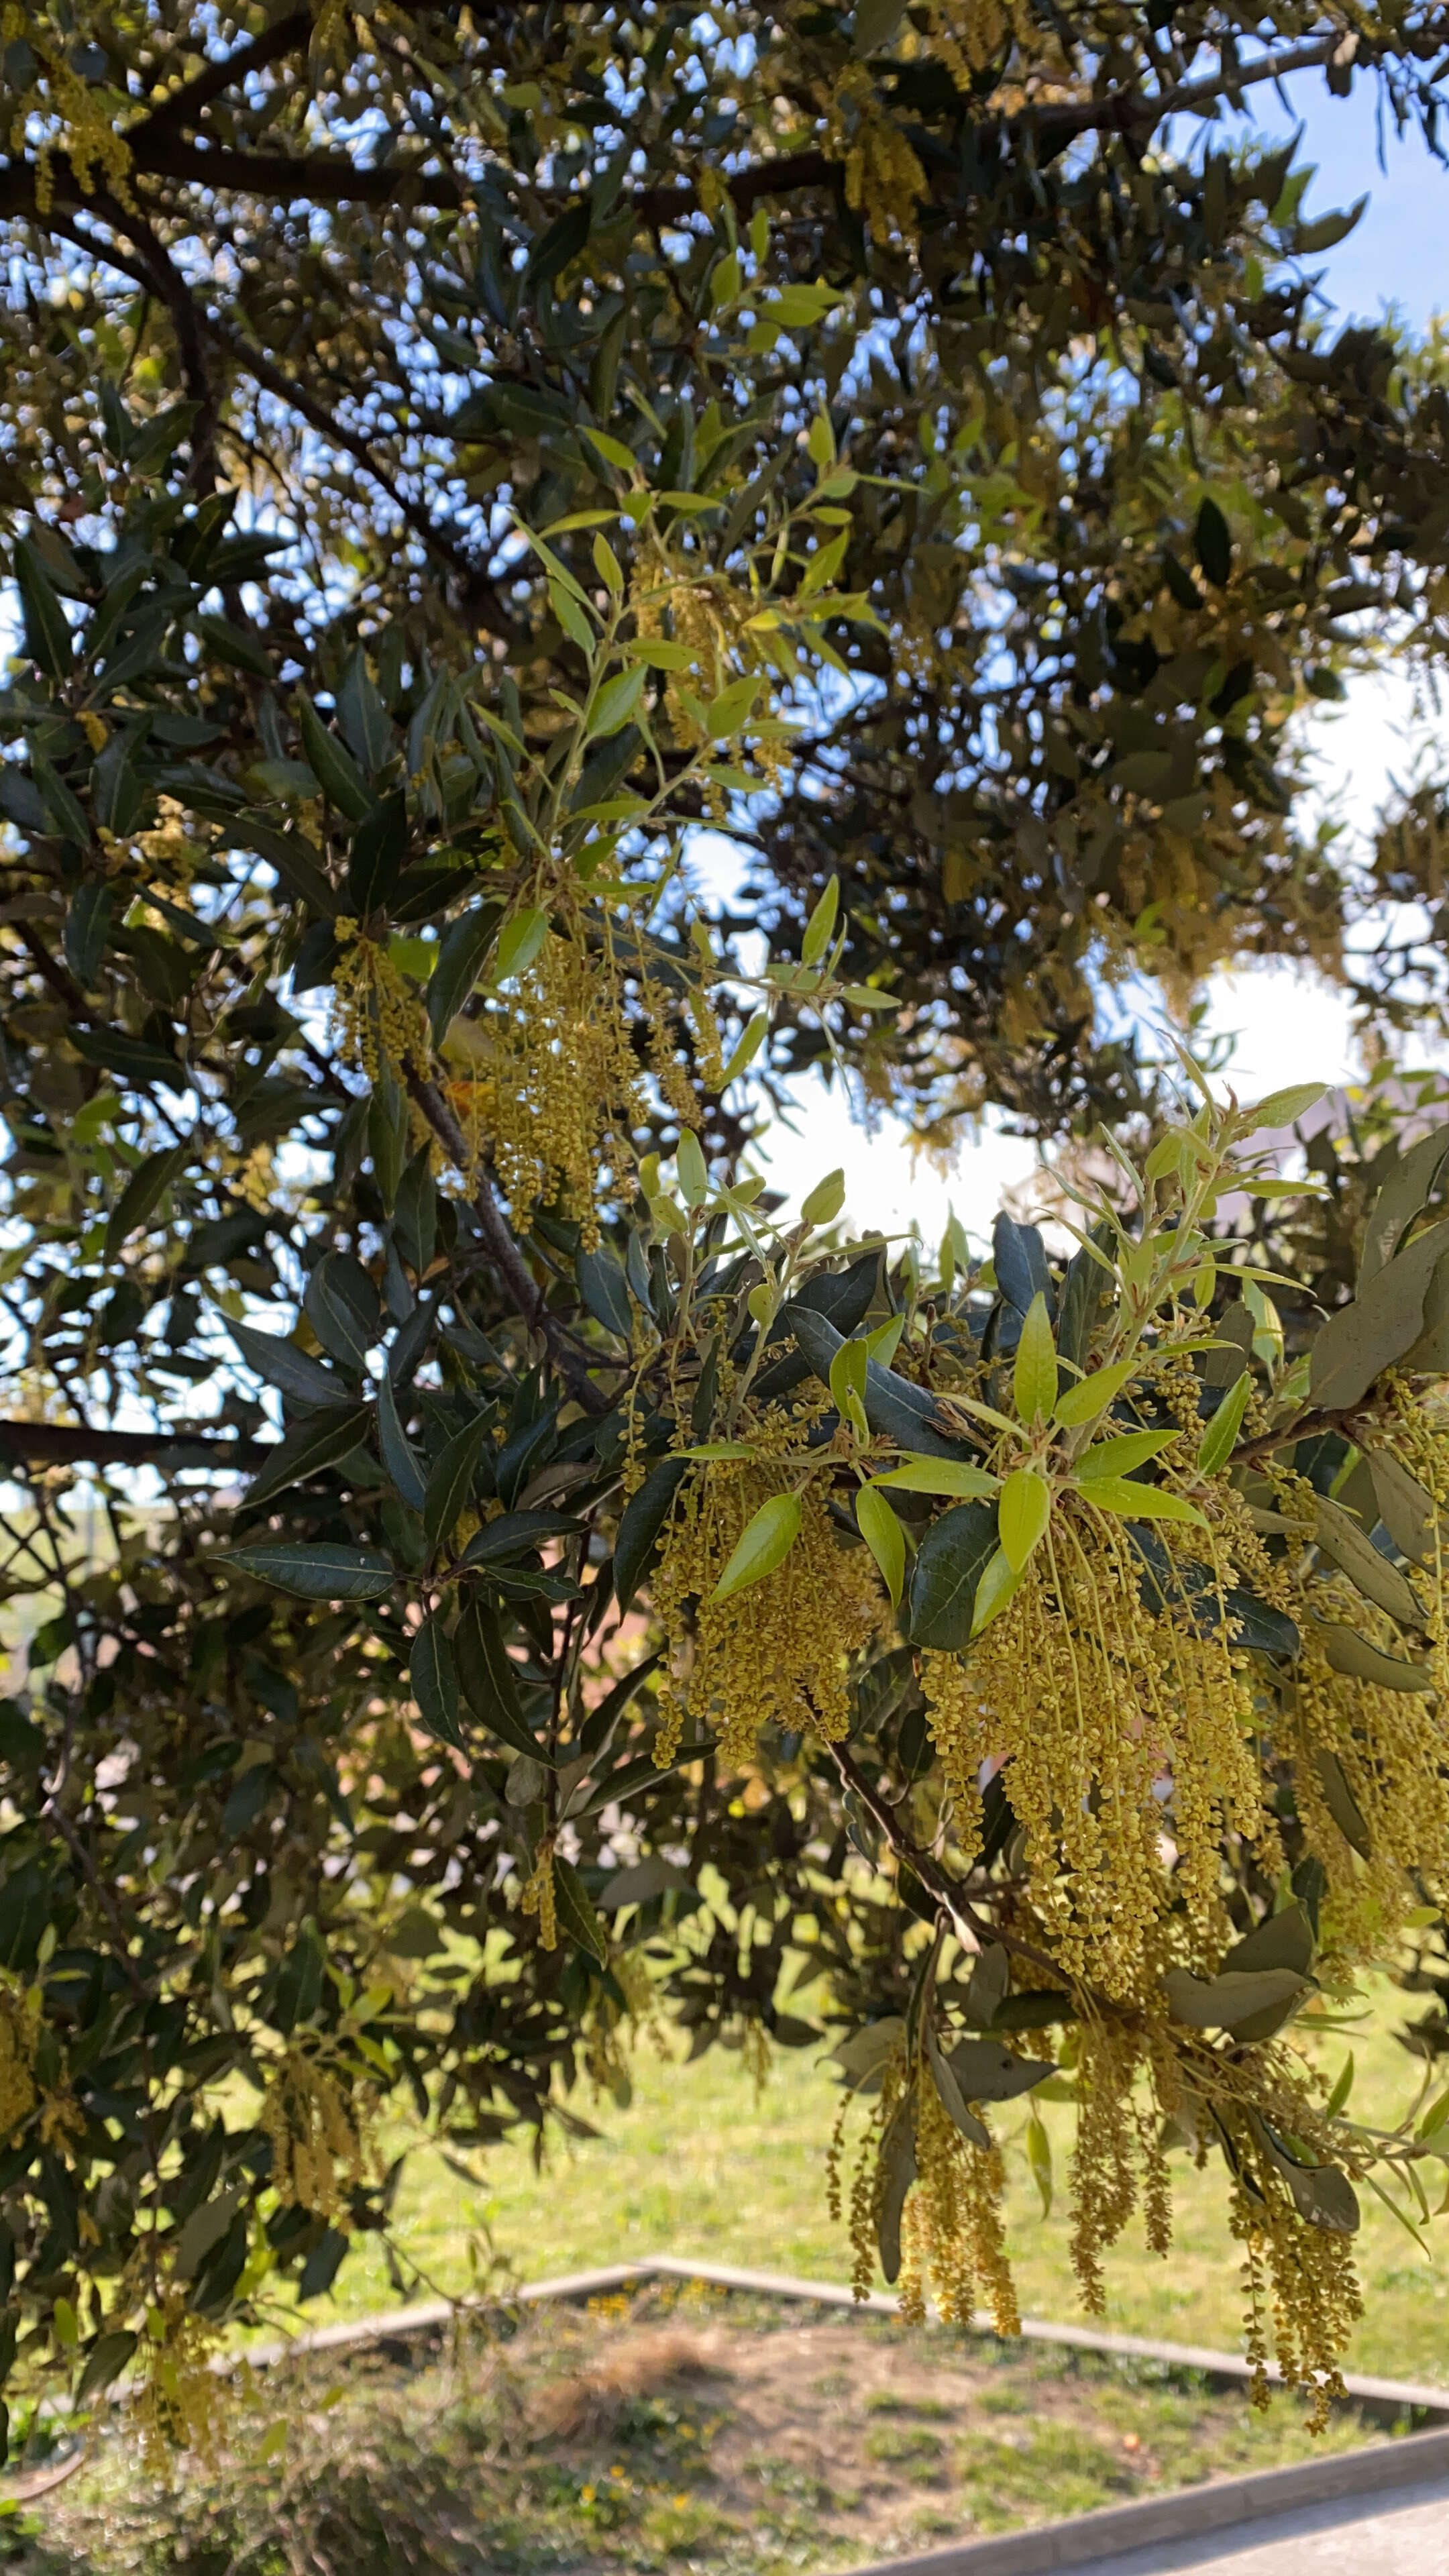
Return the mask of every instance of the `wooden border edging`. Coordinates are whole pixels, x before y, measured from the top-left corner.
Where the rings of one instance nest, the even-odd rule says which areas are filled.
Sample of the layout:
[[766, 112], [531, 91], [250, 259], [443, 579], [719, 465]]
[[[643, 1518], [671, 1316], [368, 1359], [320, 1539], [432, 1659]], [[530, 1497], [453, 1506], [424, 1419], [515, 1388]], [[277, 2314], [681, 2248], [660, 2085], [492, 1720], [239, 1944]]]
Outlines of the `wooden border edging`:
[[[896, 2295], [873, 2291], [860, 2301], [847, 2285], [668, 2255], [660, 2255], [531, 2282], [479, 2305], [503, 2307], [599, 2296], [656, 2278], [694, 2280], [744, 2293], [889, 2315], [900, 2311]], [[243, 2363], [267, 2368], [290, 2357], [402, 2341], [443, 2328], [473, 2303], [438, 2300], [384, 2313], [217, 2358], [216, 2367], [229, 2371]], [[1245, 2385], [1253, 2368], [1243, 2357], [1210, 2349], [1027, 2318], [1021, 2322], [1021, 2339], [1119, 2359], [1137, 2359], [1194, 2371], [1230, 2385]], [[1349, 2373], [1343, 2381], [1348, 2398], [1367, 2412], [1393, 2420], [1407, 2411], [1424, 2413], [1449, 2423], [1449, 2388]], [[984, 2332], [993, 2332], [990, 2319], [978, 2313], [972, 2323]], [[1269, 2380], [1280, 2380], [1276, 2365], [1269, 2365]]]
[[1434, 2488], [1449, 2475], [1449, 2430], [1436, 2430], [1303, 2464], [1185, 2488], [1011, 2534], [948, 2545], [929, 2553], [871, 2563], [851, 2571], [851, 2576], [1046, 2576], [1158, 2543], [1197, 2539], [1249, 2523], [1257, 2524], [1297, 2508], [1375, 2494], [1394, 2493], [1406, 2504], [1432, 2500]]
[[[1026, 2318], [1019, 2327], [1022, 2339], [1123, 2359], [1139, 2359], [1196, 2371], [1231, 2384], [1245, 2384], [1253, 2377], [1252, 2365], [1243, 2357], [1203, 2348]], [[802, 2278], [664, 2256], [644, 2259], [636, 2270], [680, 2278], [697, 2278], [725, 2288], [895, 2314], [900, 2303], [893, 2294], [871, 2293], [863, 2303], [844, 2285], [815, 2283]], [[1396, 2417], [1407, 2410], [1422, 2411], [1449, 2421], [1449, 2387], [1399, 2382], [1374, 2376], [1345, 2374], [1347, 2396], [1368, 2411]], [[972, 2322], [980, 2331], [994, 2332], [990, 2318], [978, 2313]], [[1276, 2365], [1268, 2365], [1269, 2381], [1282, 2382]], [[550, 2289], [547, 2283], [537, 2285], [540, 2294]]]
[[[966, 2540], [920, 2554], [861, 2565], [849, 2576], [1047, 2576], [1157, 2543], [1194, 2541], [1303, 2507], [1391, 2492], [1410, 2502], [1449, 2475], [1449, 2389], [1346, 2374], [1345, 2391], [1366, 2411], [1393, 2418], [1413, 2409], [1440, 2417], [1442, 2427], [1285, 2468], [1203, 2483], [1014, 2533]], [[845, 2285], [672, 2256], [654, 2256], [528, 2283], [506, 2296], [476, 2303], [433, 2301], [312, 2332], [242, 2354], [216, 2357], [213, 2368], [266, 2367], [306, 2354], [375, 2348], [443, 2332], [459, 2313], [608, 2295], [651, 2280], [672, 2279], [801, 2303], [894, 2315], [901, 2304], [895, 2295], [872, 2291], [863, 2302]], [[1209, 2349], [1025, 2319], [1021, 2338], [1118, 2359], [1135, 2359], [1195, 2370], [1228, 2385], [1242, 2385], [1252, 2372], [1243, 2358]], [[979, 2316], [973, 2323], [990, 2332], [990, 2321]]]

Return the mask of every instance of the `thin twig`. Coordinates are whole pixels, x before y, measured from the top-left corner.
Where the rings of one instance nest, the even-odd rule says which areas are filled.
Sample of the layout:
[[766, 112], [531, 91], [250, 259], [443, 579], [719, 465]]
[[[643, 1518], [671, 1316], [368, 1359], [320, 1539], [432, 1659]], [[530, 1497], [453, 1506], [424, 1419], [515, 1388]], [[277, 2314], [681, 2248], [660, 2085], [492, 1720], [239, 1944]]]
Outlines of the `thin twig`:
[[451, 1108], [433, 1083], [411, 1075], [408, 1090], [457, 1169], [472, 1178], [475, 1209], [488, 1255], [501, 1280], [516, 1300], [526, 1326], [541, 1333], [572, 1394], [587, 1412], [600, 1416], [609, 1410], [609, 1400], [592, 1380], [587, 1364], [569, 1348], [561, 1327], [546, 1305], [544, 1290], [534, 1278], [509, 1227], [487, 1175], [478, 1168]]
[[904, 1829], [894, 1809], [873, 1789], [843, 1746], [833, 1743], [827, 1748], [842, 1780], [867, 1811], [898, 1859], [904, 1861], [957, 1927], [968, 1932], [975, 1943], [998, 1941], [1008, 1950], [1056, 1979], [1063, 1971], [1049, 1955], [1016, 1934], [980, 1916], [961, 1887], [931, 1854], [921, 1849]]

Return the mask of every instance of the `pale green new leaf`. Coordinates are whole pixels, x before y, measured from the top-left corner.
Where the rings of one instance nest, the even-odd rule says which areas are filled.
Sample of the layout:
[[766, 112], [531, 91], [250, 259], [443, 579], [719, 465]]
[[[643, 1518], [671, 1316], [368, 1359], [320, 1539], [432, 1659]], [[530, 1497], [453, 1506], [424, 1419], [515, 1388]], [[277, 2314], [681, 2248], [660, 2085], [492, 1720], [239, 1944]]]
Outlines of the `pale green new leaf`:
[[1108, 1365], [1085, 1377], [1057, 1397], [1054, 1420], [1065, 1428], [1075, 1428], [1093, 1420], [1110, 1405], [1139, 1371], [1140, 1362], [1134, 1358]]
[[1016, 1412], [1021, 1421], [1028, 1425], [1050, 1417], [1056, 1404], [1058, 1388], [1057, 1355], [1044, 1295], [1038, 1290], [1024, 1318], [1014, 1363], [1013, 1394]]
[[1129, 1433], [1108, 1438], [1094, 1444], [1076, 1461], [1074, 1472], [1078, 1482], [1090, 1482], [1103, 1475], [1122, 1477], [1157, 1456], [1179, 1435], [1174, 1431]]
[[770, 1498], [754, 1514], [733, 1551], [710, 1598], [718, 1602], [767, 1577], [783, 1562], [800, 1531], [803, 1510], [798, 1496], [782, 1494]]
[[893, 1606], [899, 1606], [903, 1588], [905, 1565], [905, 1537], [900, 1523], [886, 1498], [871, 1484], [858, 1489], [855, 1505], [858, 1526], [886, 1584]]
[[1164, 1488], [1146, 1486], [1116, 1477], [1093, 1477], [1080, 1490], [1094, 1505], [1129, 1519], [1152, 1519], [1172, 1521], [1206, 1529], [1209, 1525], [1200, 1510], [1176, 1492]]
[[1053, 2175], [1051, 2142], [1044, 2123], [1033, 2104], [1028, 2121], [1025, 2136], [1025, 2147], [1028, 2166], [1039, 2194], [1043, 2219], [1049, 2217], [1053, 2198]]
[[997, 1492], [1001, 1481], [998, 1476], [963, 1461], [942, 1460], [920, 1455], [909, 1455], [900, 1466], [874, 1479], [874, 1484], [907, 1491], [966, 1499], [978, 1499]]
[[541, 950], [548, 926], [547, 914], [537, 908], [521, 908], [506, 924], [499, 938], [492, 965], [491, 982], [500, 984], [525, 971]]
[[1051, 1509], [1051, 1490], [1045, 1478], [1036, 1470], [1022, 1467], [1008, 1476], [1002, 1484], [998, 1512], [998, 1526], [1001, 1549], [1014, 1573], [1020, 1573], [1047, 1530]]
[[1200, 1473], [1211, 1476], [1225, 1467], [1235, 1445], [1252, 1389], [1252, 1379], [1246, 1368], [1230, 1387], [1205, 1431], [1199, 1446], [1197, 1464]]
[[1012, 1566], [1003, 1547], [999, 1547], [985, 1567], [976, 1590], [971, 1633], [974, 1639], [1008, 1605], [1020, 1582], [1020, 1572]]
[[828, 1224], [839, 1214], [845, 1199], [845, 1177], [843, 1169], [837, 1168], [818, 1183], [802, 1202], [801, 1216], [804, 1223], [811, 1226]]

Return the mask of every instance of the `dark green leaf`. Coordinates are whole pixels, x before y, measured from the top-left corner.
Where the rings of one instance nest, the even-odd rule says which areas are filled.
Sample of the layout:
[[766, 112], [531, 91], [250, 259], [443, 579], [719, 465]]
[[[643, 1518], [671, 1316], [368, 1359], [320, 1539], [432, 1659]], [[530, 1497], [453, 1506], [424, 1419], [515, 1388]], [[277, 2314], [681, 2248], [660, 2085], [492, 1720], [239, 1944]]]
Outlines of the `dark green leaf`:
[[[1060, 1359], [1078, 1369], [1084, 1368], [1091, 1348], [1093, 1335], [1104, 1306], [1113, 1294], [1113, 1277], [1091, 1253], [1080, 1248], [1068, 1263], [1062, 1283], [1057, 1326], [1057, 1342]], [[1112, 1242], [1111, 1229], [1103, 1223], [1091, 1229], [1091, 1240], [1106, 1254]]]
[[1440, 1125], [1399, 1155], [1375, 1197], [1366, 1226], [1356, 1286], [1359, 1295], [1395, 1256], [1404, 1233], [1432, 1195], [1449, 1151], [1449, 1124]]
[[1406, 1575], [1383, 1556], [1348, 1510], [1328, 1496], [1319, 1495], [1316, 1502], [1316, 1540], [1321, 1551], [1346, 1574], [1364, 1598], [1386, 1611], [1402, 1628], [1422, 1630], [1427, 1616]]
[[525, 286], [530, 289], [553, 279], [587, 245], [591, 224], [591, 207], [587, 196], [579, 196], [535, 238], [530, 250], [525, 271]]
[[376, 1549], [334, 1542], [304, 1544], [271, 1540], [221, 1554], [217, 1561], [233, 1565], [260, 1581], [268, 1582], [310, 1599], [359, 1601], [380, 1598], [396, 1581], [393, 1568]]
[[620, 1516], [614, 1555], [614, 1588], [620, 1611], [627, 1611], [644, 1577], [651, 1566], [679, 1484], [686, 1472], [686, 1460], [671, 1456], [652, 1467]]
[[547, 1538], [577, 1535], [586, 1525], [576, 1517], [541, 1509], [508, 1512], [485, 1524], [469, 1541], [460, 1562], [460, 1567], [471, 1568], [502, 1562], [536, 1549]]
[[632, 1339], [634, 1324], [626, 1274], [616, 1255], [605, 1245], [596, 1250], [580, 1253], [576, 1265], [576, 1277], [580, 1293], [589, 1312], [605, 1327], [627, 1343]]
[[421, 1512], [425, 1502], [426, 1484], [422, 1469], [404, 1430], [390, 1377], [385, 1374], [379, 1384], [377, 1406], [380, 1457], [400, 1497], [412, 1510]]
[[905, 2200], [917, 2173], [914, 2130], [915, 2097], [913, 2088], [898, 2105], [880, 2147], [881, 2186], [877, 2203], [877, 2242], [882, 2271], [889, 2284], [899, 2277], [901, 2258], [901, 2225]]
[[1342, 1622], [1315, 1621], [1315, 1627], [1331, 1670], [1365, 1681], [1375, 1687], [1424, 1696], [1432, 1695], [1436, 1686], [1431, 1665], [1391, 1655], [1355, 1629]]
[[946, 1511], [932, 1522], [920, 1544], [912, 1575], [908, 1603], [908, 1632], [916, 1645], [947, 1652], [962, 1653], [970, 1644], [978, 1583], [999, 1542], [995, 1505], [973, 1501]]
[[997, 2009], [993, 2026], [1003, 2030], [1022, 2031], [1042, 2028], [1078, 2019], [1078, 2007], [1070, 1996], [1047, 1989], [1025, 1989], [1009, 1995]]
[[1316, 1935], [1303, 1904], [1295, 1901], [1271, 1916], [1226, 1951], [1219, 1965], [1223, 1972], [1251, 1972], [1271, 1968], [1289, 1968], [1302, 1977], [1311, 1969], [1316, 1945]]
[[771, 1350], [789, 1335], [797, 1341], [797, 1354], [767, 1360], [754, 1381], [755, 1400], [766, 1403], [790, 1391], [816, 1370], [828, 1384], [829, 1360], [819, 1370], [796, 1326], [802, 1319], [817, 1318], [832, 1326], [838, 1336], [850, 1337], [868, 1314], [880, 1277], [881, 1253], [874, 1248], [841, 1271], [817, 1270], [782, 1308], [771, 1332]]
[[553, 1758], [542, 1741], [536, 1738], [523, 1713], [514, 1664], [507, 1654], [496, 1610], [474, 1589], [459, 1618], [453, 1642], [461, 1690], [478, 1722], [512, 1750], [551, 1765]]
[[1220, 507], [1209, 497], [1205, 497], [1200, 505], [1194, 529], [1194, 543], [1198, 561], [1206, 578], [1217, 587], [1224, 587], [1232, 575], [1232, 541], [1227, 521]]
[[431, 1149], [426, 1144], [406, 1164], [397, 1186], [394, 1214], [394, 1235], [417, 1280], [421, 1280], [433, 1261], [437, 1237], [437, 1189], [431, 1167]]
[[305, 902], [320, 919], [333, 920], [346, 908], [337, 891], [331, 886], [320, 864], [320, 852], [299, 833], [281, 833], [263, 817], [249, 812], [239, 815], [230, 823], [219, 846], [253, 852], [273, 867], [284, 888], [300, 901]]
[[405, 797], [400, 790], [389, 796], [359, 827], [352, 848], [347, 881], [349, 903], [362, 920], [387, 903], [397, 887], [408, 852], [408, 827]]
[[1375, 1506], [1392, 1540], [1404, 1556], [1419, 1564], [1431, 1567], [1435, 1560], [1435, 1508], [1429, 1496], [1392, 1451], [1371, 1451], [1366, 1460]]
[[126, 2368], [136, 2348], [139, 2338], [135, 2329], [113, 2329], [99, 2336], [91, 2347], [75, 2390], [74, 2403], [82, 2407], [91, 2396], [110, 2387]]
[[1310, 222], [1295, 225], [1292, 230], [1291, 249], [1296, 257], [1312, 256], [1337, 246], [1356, 228], [1369, 203], [1368, 194], [1359, 197], [1350, 208], [1334, 212]]
[[322, 2296], [330, 2291], [349, 2246], [349, 2237], [330, 2225], [308, 2255], [299, 2278], [297, 2296], [303, 2301]]
[[[870, 1429], [915, 1454], [937, 1457], [966, 1458], [973, 1454], [961, 1441], [951, 1439], [937, 1423], [935, 1398], [928, 1390], [917, 1387], [871, 1360], [867, 1363], [864, 1404]], [[826, 1317], [806, 1310], [797, 1301], [791, 1328], [809, 1367], [828, 1387], [830, 1367], [845, 1338]]]
[[111, 933], [117, 905], [112, 887], [92, 881], [79, 886], [67, 910], [63, 939], [66, 960], [78, 983], [87, 991], [93, 990]]
[[204, 639], [224, 662], [265, 680], [271, 680], [274, 675], [271, 656], [262, 635], [215, 616], [203, 615], [197, 621]]
[[249, 1366], [267, 1383], [278, 1388], [281, 1393], [299, 1403], [334, 1407], [349, 1402], [349, 1390], [343, 1381], [321, 1363], [304, 1352], [288, 1337], [262, 1332], [244, 1324], [229, 1321], [227, 1329]]
[[40, 670], [52, 679], [63, 679], [70, 671], [74, 657], [74, 646], [69, 623], [51, 574], [35, 545], [28, 539], [20, 539], [14, 549], [14, 570], [21, 603], [26, 651]]
[[1313, 1405], [1337, 1411], [1357, 1405], [1382, 1371], [1408, 1354], [1421, 1329], [1428, 1289], [1438, 1261], [1449, 1249], [1449, 1220], [1441, 1220], [1414, 1240], [1371, 1279], [1361, 1295], [1329, 1317], [1313, 1343], [1309, 1394]]
[[481, 1416], [448, 1441], [428, 1477], [422, 1510], [429, 1546], [435, 1551], [447, 1542], [468, 1499], [489, 1427], [488, 1416]]
[[579, 1736], [579, 1751], [595, 1760], [607, 1745], [618, 1722], [629, 1702], [657, 1668], [662, 1658], [662, 1650], [654, 1653], [617, 1681], [585, 1718]]
[[1038, 1293], [1044, 1297], [1050, 1314], [1053, 1302], [1050, 1273], [1040, 1228], [1019, 1223], [1000, 1213], [993, 1225], [993, 1263], [1000, 1292], [1023, 1318]]
[[250, 1509], [285, 1489], [338, 1463], [365, 1437], [369, 1422], [368, 1408], [352, 1403], [317, 1413], [288, 1432], [247, 1490], [244, 1500]]
[[576, 1867], [565, 1858], [556, 1855], [553, 1863], [558, 1922], [570, 1939], [604, 1967], [608, 1960], [608, 1938]]
[[[1224, 1605], [1232, 1626], [1234, 1641], [1248, 1649], [1292, 1660], [1300, 1652], [1301, 1638], [1297, 1625], [1286, 1613], [1264, 1602], [1244, 1587], [1232, 1587], [1224, 1595]], [[1200, 1626], [1204, 1623], [1200, 1615], [1195, 1622]]]
[[494, 941], [502, 909], [497, 903], [483, 903], [455, 920], [443, 935], [427, 989], [427, 1005], [434, 1044], [440, 1044], [450, 1024], [475, 989], [484, 962]]
[[927, 2033], [926, 2044], [928, 2061], [939, 2099], [955, 2125], [971, 2144], [982, 2150], [990, 2150], [992, 2143], [990, 2132], [968, 2106], [955, 2073], [943, 2054], [933, 2033]]
[[104, 1247], [106, 1260], [112, 1260], [131, 1235], [146, 1224], [171, 1184], [186, 1164], [191, 1151], [188, 1142], [150, 1154], [135, 1168], [107, 1222]]
[[1222, 1974], [1205, 1980], [1180, 1967], [1169, 1970], [1163, 1980], [1173, 2018], [1197, 2029], [1235, 2029], [1262, 2014], [1295, 2005], [1308, 1988], [1303, 1974], [1286, 1967]]
[[994, 2102], [1012, 2100], [1035, 2087], [1055, 2071], [1052, 2062], [1022, 2058], [993, 2039], [965, 2037], [950, 2049], [946, 2060], [964, 2098], [969, 2102]]
[[67, 1032], [70, 1045], [87, 1061], [116, 1074], [124, 1081], [146, 1089], [158, 1083], [176, 1095], [183, 1094], [192, 1086], [189, 1072], [165, 1048], [115, 1028], [88, 1030], [73, 1027]]
[[368, 1108], [368, 1140], [376, 1183], [384, 1214], [391, 1217], [407, 1156], [410, 1129], [407, 1095], [388, 1067], [381, 1066]]
[[324, 1350], [353, 1376], [364, 1374], [367, 1355], [377, 1340], [380, 1317], [365, 1312], [357, 1298], [348, 1294], [350, 1275], [336, 1255], [327, 1255], [311, 1274], [303, 1299], [304, 1312]]
[[437, 1614], [426, 1618], [415, 1634], [409, 1664], [410, 1687], [425, 1727], [435, 1737], [458, 1750], [466, 1750], [466, 1741], [460, 1721], [459, 1680], [453, 1648]]

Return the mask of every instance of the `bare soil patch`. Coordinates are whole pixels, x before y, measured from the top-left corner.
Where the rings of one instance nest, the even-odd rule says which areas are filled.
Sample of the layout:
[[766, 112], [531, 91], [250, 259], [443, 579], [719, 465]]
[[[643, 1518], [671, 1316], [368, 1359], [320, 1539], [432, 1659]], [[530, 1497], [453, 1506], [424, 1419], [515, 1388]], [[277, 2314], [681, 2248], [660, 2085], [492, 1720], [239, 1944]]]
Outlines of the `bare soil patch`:
[[259, 2376], [251, 2392], [218, 2392], [219, 2456], [183, 2464], [172, 2487], [143, 2477], [123, 2412], [92, 2436], [91, 2456], [75, 2479], [8, 2517], [11, 2567], [97, 2576], [529, 2576], [548, 2569], [593, 2572], [837, 2570], [954, 2539], [1052, 2520], [1142, 2495], [1388, 2437], [1385, 2428], [1346, 2408], [1316, 2442], [1296, 2401], [1279, 2397], [1266, 2418], [1193, 2372], [1120, 2362], [943, 2327], [913, 2330], [881, 2317], [815, 2310], [668, 2284], [580, 2309], [546, 2308], [466, 2329], [447, 2352], [375, 2351], [344, 2366], [317, 2358]]

